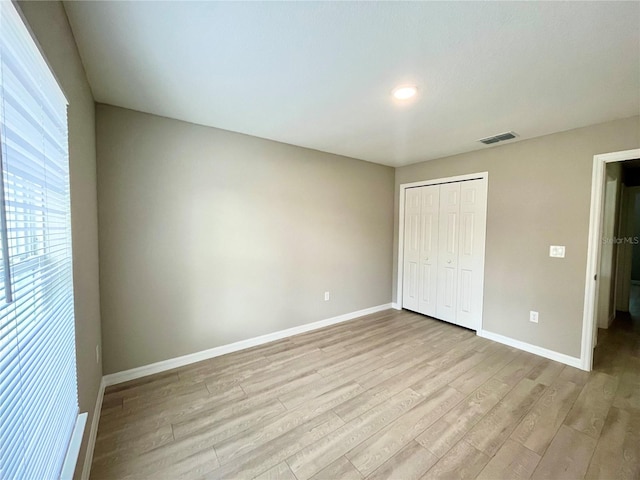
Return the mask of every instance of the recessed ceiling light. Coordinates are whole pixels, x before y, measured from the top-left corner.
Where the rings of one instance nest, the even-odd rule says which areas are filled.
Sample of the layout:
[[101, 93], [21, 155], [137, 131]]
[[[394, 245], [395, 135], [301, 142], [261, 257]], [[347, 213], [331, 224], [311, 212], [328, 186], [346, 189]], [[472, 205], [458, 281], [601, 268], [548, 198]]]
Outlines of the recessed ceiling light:
[[395, 99], [400, 100], [407, 100], [413, 98], [417, 93], [418, 88], [414, 85], [400, 85], [392, 90], [392, 94]]

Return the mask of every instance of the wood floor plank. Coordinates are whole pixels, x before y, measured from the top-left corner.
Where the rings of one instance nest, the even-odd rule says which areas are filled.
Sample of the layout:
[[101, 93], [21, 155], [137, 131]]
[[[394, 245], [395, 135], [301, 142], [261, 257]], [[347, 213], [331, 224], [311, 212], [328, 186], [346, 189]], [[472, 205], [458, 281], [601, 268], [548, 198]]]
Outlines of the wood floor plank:
[[393, 360], [391, 357], [386, 357], [378, 358], [372, 357], [369, 361], [360, 363], [355, 367], [337, 372], [314, 383], [313, 388], [302, 389], [298, 389], [282, 394], [278, 393], [278, 399], [289, 409], [294, 409], [303, 404], [310, 401], [319, 396], [344, 384], [358, 379], [370, 372], [382, 367]]
[[115, 409], [121, 409], [122, 407], [123, 401], [122, 397], [113, 397], [109, 396], [111, 397], [104, 398], [102, 404], [101, 415], [107, 414], [110, 410]]
[[325, 464], [332, 462], [345, 454], [355, 446], [380, 430], [386, 425], [410, 409], [424, 398], [410, 389], [406, 389], [393, 396], [385, 403], [369, 410], [362, 415], [355, 418], [325, 437], [287, 458], [287, 462], [296, 476], [300, 480], [306, 480], [322, 469]]
[[362, 388], [358, 384], [351, 382], [318, 396], [313, 402], [257, 425], [252, 429], [246, 430], [215, 444], [215, 448], [221, 464], [225, 464], [233, 459], [258, 448], [273, 439], [327, 411], [362, 392]]
[[256, 480], [296, 480], [295, 476], [289, 467], [286, 462], [282, 462], [263, 473], [254, 478]]
[[[415, 385], [427, 392], [432, 393], [437, 390], [436, 386], [441, 387], [446, 385], [445, 378], [437, 372], [432, 364], [434, 357], [429, 355], [426, 359], [403, 371], [402, 374], [379, 383], [362, 394], [338, 407], [334, 411], [346, 421], [352, 419], [389, 398], [402, 389]], [[465, 370], [472, 362], [467, 360], [477, 354], [460, 349], [449, 353], [445, 365], [449, 367], [450, 371]]]
[[104, 418], [108, 421], [108, 420], [109, 419], [104, 417], [111, 417], [109, 416], [117, 417], [120, 413], [122, 410], [122, 405], [121, 403], [119, 404], [113, 404], [110, 406], [105, 408], [100, 411], [100, 419]]
[[394, 455], [384, 463], [380, 467], [367, 477], [367, 480], [390, 480], [394, 479], [411, 480], [416, 480], [422, 477], [439, 459], [415, 441], [411, 441], [404, 448]]
[[562, 425], [538, 465], [531, 478], [537, 480], [579, 479], [584, 477], [588, 467], [592, 455], [596, 445], [596, 440], [582, 432], [579, 432], [566, 425]]
[[569, 366], [565, 366], [558, 377], [558, 381], [570, 382], [581, 387], [585, 385], [589, 378], [592, 373]]
[[178, 402], [182, 403], [189, 402], [193, 400], [211, 396], [204, 382], [184, 384], [177, 382], [157, 390], [150, 394], [137, 395], [133, 397], [128, 396], [123, 398], [122, 411], [123, 415], [129, 415], [133, 412], [144, 410], [168, 403], [174, 403]]
[[614, 406], [610, 409], [595, 451], [590, 463], [586, 476], [588, 480], [607, 479], [631, 480], [640, 478], [640, 410], [624, 410]]
[[287, 341], [279, 345], [272, 347], [268, 347], [259, 352], [271, 362], [284, 361], [303, 357], [316, 352], [320, 352], [320, 348], [316, 345], [310, 344], [296, 344], [287, 339]]
[[629, 346], [621, 343], [615, 335], [612, 335], [609, 342], [600, 345], [595, 349], [594, 354], [593, 370], [605, 374], [615, 377], [619, 377], [624, 370], [626, 359], [629, 358]]
[[471, 355], [475, 355], [479, 358], [486, 358], [487, 354], [482, 354], [474, 349], [480, 339], [470, 334], [470, 332], [464, 329], [459, 332], [454, 332], [448, 341], [436, 347], [430, 359], [430, 365], [439, 370], [450, 367], [456, 364], [460, 359]]
[[540, 357], [526, 352], [518, 352], [515, 358], [500, 370], [497, 373], [494, 377], [499, 381], [508, 385], [515, 386], [520, 380], [524, 378], [539, 364], [545, 360]]
[[162, 402], [158, 402], [146, 409], [126, 412], [121, 416], [101, 420], [99, 429], [101, 438], [121, 434], [132, 430], [139, 433], [153, 430], [157, 428], [179, 422], [184, 419], [191, 418], [197, 414], [203, 415], [203, 412], [209, 412], [230, 403], [246, 399], [246, 395], [241, 387], [237, 386], [216, 395], [211, 395], [186, 402], [182, 399], [168, 399]]
[[640, 410], [640, 358], [630, 357], [622, 374], [614, 400], [613, 405], [620, 408]]
[[179, 381], [179, 375], [174, 371], [166, 371], [154, 375], [132, 380], [114, 385], [105, 387], [104, 398], [120, 398], [124, 396], [128, 396], [133, 395], [139, 392], [148, 391], [152, 391], [157, 388], [174, 382]]
[[361, 415], [367, 411], [392, 397], [407, 388], [418, 380], [428, 375], [434, 371], [429, 365], [427, 361], [424, 361], [404, 371], [403, 374], [389, 379], [334, 408], [335, 413], [339, 415], [344, 421], [349, 421]]
[[366, 476], [371, 473], [405, 446], [448, 411], [464, 399], [464, 395], [453, 388], [445, 387], [430, 396], [400, 417], [390, 425], [366, 440], [345, 455], [356, 468]]
[[499, 479], [522, 480], [526, 480], [530, 478], [541, 458], [539, 455], [518, 443], [512, 440], [508, 439], [484, 468], [476, 478], [479, 480], [494, 480]]
[[576, 430], [587, 434], [594, 438], [599, 436], [610, 407], [617, 389], [619, 378], [600, 372], [594, 372], [590, 377], [568, 415], [565, 421], [566, 425], [571, 427]]
[[192, 433], [188, 436], [178, 438], [173, 442], [167, 444], [138, 456], [132, 461], [124, 473], [131, 474], [137, 471], [145, 474], [151, 476], [187, 458], [204, 450], [211, 450], [214, 444], [227, 436], [229, 431], [235, 431], [234, 427], [236, 428], [241, 425], [243, 420], [239, 417], [229, 417], [233, 427], [229, 430], [225, 424], [216, 425], [213, 427], [202, 429]]
[[356, 381], [366, 390], [374, 387], [383, 381], [401, 374], [406, 370], [429, 358], [431, 354], [418, 355], [414, 352], [407, 354], [404, 350], [399, 350], [395, 355], [389, 355], [390, 362], [383, 364], [379, 367], [368, 371], [362, 375], [356, 378]]
[[442, 457], [474, 427], [511, 389], [511, 387], [495, 379], [491, 379], [469, 395], [458, 405], [418, 436], [415, 439], [438, 458]]
[[536, 365], [534, 367], [525, 377], [536, 382], [537, 383], [545, 385], [551, 385], [556, 379], [564, 368], [563, 364], [552, 360], [544, 359]]
[[459, 442], [443, 457], [421, 477], [423, 480], [442, 479], [455, 479], [463, 480], [475, 478], [489, 461], [489, 457], [485, 454], [463, 440]]
[[[348, 336], [344, 336], [338, 340], [334, 339], [319, 343], [318, 346], [325, 352], [329, 354], [343, 350], [351, 350], [359, 347], [367, 342], [374, 343], [384, 338], [389, 335], [389, 330], [387, 325], [380, 325], [377, 327], [373, 328], [366, 332], [361, 332]], [[418, 326], [405, 326], [404, 329], [394, 332], [393, 339], [395, 339], [410, 335], [410, 332], [423, 330]]]
[[91, 472], [91, 480], [261, 479], [282, 478], [286, 480], [355, 479], [477, 478], [632, 479], [640, 478], [640, 390], [637, 385], [640, 368], [640, 330], [615, 325], [601, 333], [595, 355], [596, 372], [586, 372], [484, 339], [465, 329], [406, 311], [389, 310], [106, 388]]
[[[327, 360], [327, 355], [316, 348], [306, 350], [301, 356], [285, 357], [276, 360], [260, 356], [258, 360], [240, 368], [233, 368], [233, 364], [219, 370], [213, 368], [208, 371], [202, 371], [194, 377], [188, 378], [185, 372], [180, 373], [184, 381], [199, 382], [205, 382], [211, 392], [217, 391], [232, 387], [241, 383], [251, 384], [262, 379], [271, 379], [275, 375], [289, 374], [291, 370], [295, 370], [298, 375], [308, 371], [313, 372], [316, 366], [325, 364]], [[298, 368], [301, 364], [305, 368]]]
[[[349, 460], [342, 456], [313, 476], [311, 480], [334, 480], [338, 479], [343, 480], [360, 480], [365, 477], [353, 466]], [[293, 479], [298, 478], [294, 476]]]
[[277, 378], [275, 377], [269, 380], [249, 385], [242, 381], [239, 386], [250, 396], [259, 393], [263, 393], [266, 391], [271, 396], [276, 390], [282, 394], [303, 388], [313, 387], [316, 383], [322, 379], [321, 375], [311, 370], [306, 370], [301, 373], [291, 374]]
[[210, 480], [237, 478], [253, 478], [268, 470], [288, 457], [309, 445], [311, 445], [343, 425], [345, 423], [336, 415], [330, 411], [313, 418], [307, 422], [268, 442], [257, 452], [250, 451], [234, 459], [228, 463], [208, 472], [203, 472], [199, 469], [188, 477], [192, 478], [206, 478]]
[[[458, 337], [453, 337], [438, 343], [436, 347], [412, 349], [407, 356], [405, 349], [399, 351], [395, 354], [403, 353], [403, 357], [390, 355], [388, 358], [394, 357], [394, 361], [369, 371], [366, 375], [361, 376], [357, 378], [358, 383], [362, 385], [364, 389], [370, 389], [391, 378], [397, 375], [401, 375], [410, 368], [415, 366], [420, 363], [424, 362], [433, 370], [438, 367], [434, 364], [435, 361], [442, 358], [443, 354], [448, 352], [452, 347], [458, 343]], [[446, 361], [451, 364], [451, 355], [448, 355]], [[462, 355], [461, 351], [458, 356]]]
[[364, 362], [368, 361], [372, 358], [378, 358], [388, 356], [397, 351], [402, 342], [392, 340], [384, 341], [384, 336], [381, 335], [375, 338], [376, 342], [371, 344], [369, 349], [362, 349], [362, 343], [358, 349], [358, 353], [350, 353], [347, 355], [342, 355], [342, 360], [332, 365], [322, 366], [317, 368], [317, 372], [324, 377], [332, 376], [337, 373], [360, 365]]
[[511, 438], [517, 441], [530, 450], [542, 455], [545, 451], [565, 419], [570, 409], [579, 395], [581, 388], [570, 382], [556, 382], [545, 390], [542, 396], [513, 432]]
[[480, 386], [487, 381], [506, 365], [515, 359], [517, 353], [513, 351], [499, 351], [492, 354], [470, 369], [460, 375], [448, 384], [463, 393], [470, 394]]
[[[268, 389], [275, 385], [280, 385], [296, 378], [311, 374], [317, 373], [317, 368], [325, 364], [330, 357], [319, 350], [310, 352], [299, 358], [294, 359], [290, 362], [270, 363], [262, 369], [258, 369], [248, 376], [239, 377], [236, 382], [249, 394], [254, 393]], [[207, 384], [210, 388], [219, 382], [218, 381], [212, 382], [207, 380]]]
[[238, 371], [245, 370], [249, 372], [256, 368], [261, 368], [270, 363], [266, 357], [262, 356], [254, 355], [241, 358], [236, 358], [237, 352], [206, 360], [190, 366], [182, 367], [176, 371], [181, 381], [197, 383], [222, 377]]
[[207, 472], [218, 467], [219, 463], [213, 448], [209, 447], [183, 458], [174, 461], [167, 465], [164, 465], [162, 469], [152, 474], [138, 475], [130, 475], [124, 478], [124, 480], [136, 480], [140, 478], [147, 480], [150, 478], [163, 478], [177, 480], [190, 477], [195, 472], [199, 470], [203, 472]]
[[545, 386], [525, 378], [518, 383], [496, 406], [475, 425], [465, 437], [467, 442], [491, 457], [497, 452], [521, 420], [540, 397], [545, 389]]
[[124, 451], [130, 455], [136, 455], [154, 448], [160, 445], [168, 443], [174, 439], [171, 425], [166, 425], [148, 432], [138, 432], [134, 430], [127, 430], [123, 433], [108, 437], [101, 437], [95, 440], [94, 461], [98, 462], [102, 458], [119, 451]]
[[108, 469], [113, 463], [124, 463], [129, 460], [136, 458], [145, 453], [153, 450], [164, 445], [170, 444], [174, 439], [170, 426], [166, 426], [158, 430], [141, 435], [137, 437], [117, 442], [108, 441], [97, 443], [95, 448], [93, 460], [93, 466], [97, 468], [104, 467]]
[[629, 353], [631, 357], [636, 358], [640, 358], [640, 336], [635, 337], [630, 343]]
[[176, 439], [184, 438], [199, 432], [206, 431], [210, 437], [215, 436], [214, 443], [230, 437], [255, 425], [259, 424], [262, 420], [275, 417], [280, 413], [286, 411], [285, 407], [276, 399], [254, 408], [230, 417], [223, 419], [210, 418], [208, 422], [202, 422], [197, 419], [173, 424], [173, 433]]
[[138, 455], [124, 455], [125, 462], [119, 452], [115, 454], [93, 462], [91, 473], [91, 480], [109, 480], [129, 477], [136, 478], [151, 478], [155, 473], [171, 466], [185, 458], [189, 457], [211, 447], [205, 443], [203, 444], [199, 439], [189, 438], [174, 442], [170, 442], [162, 446]]
[[452, 378], [456, 378], [486, 358], [486, 355], [472, 350], [458, 357], [452, 362], [439, 368], [434, 367], [434, 372], [421, 378], [410, 387], [421, 395], [428, 396], [450, 383]]
[[311, 343], [315, 346], [322, 347], [324, 341], [340, 340], [346, 337], [350, 337], [354, 334], [360, 334], [369, 330], [378, 328], [382, 325], [387, 325], [401, 317], [389, 312], [382, 312], [382, 313], [360, 317], [349, 322], [335, 324], [324, 328], [303, 333], [289, 337], [289, 341], [295, 344], [306, 344]]

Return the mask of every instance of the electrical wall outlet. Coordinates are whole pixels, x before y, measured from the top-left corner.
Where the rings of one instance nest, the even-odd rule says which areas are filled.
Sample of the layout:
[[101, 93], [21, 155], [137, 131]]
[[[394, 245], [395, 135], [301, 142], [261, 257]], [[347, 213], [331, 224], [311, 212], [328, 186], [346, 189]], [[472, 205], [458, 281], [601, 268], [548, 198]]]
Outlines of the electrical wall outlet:
[[550, 246], [550, 251], [549, 255], [550, 257], [559, 258], [564, 258], [565, 256], [565, 246], [557, 246], [554, 245]]
[[538, 323], [538, 319], [539, 313], [536, 311], [530, 311], [530, 322], [537, 323]]
[[324, 301], [329, 301], [330, 299], [330, 291], [329, 293], [328, 291], [324, 293]]

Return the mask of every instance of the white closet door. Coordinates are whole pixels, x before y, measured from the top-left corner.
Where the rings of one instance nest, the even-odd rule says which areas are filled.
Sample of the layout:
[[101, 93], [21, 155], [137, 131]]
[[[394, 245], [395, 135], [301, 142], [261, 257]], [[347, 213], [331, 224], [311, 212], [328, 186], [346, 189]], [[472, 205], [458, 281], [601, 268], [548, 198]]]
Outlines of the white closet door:
[[420, 250], [419, 300], [418, 311], [423, 314], [431, 316], [436, 316], [438, 243], [439, 198], [440, 188], [439, 184], [418, 188], [421, 192], [421, 203], [420, 226], [421, 235]]
[[456, 324], [457, 300], [459, 233], [460, 191], [460, 182], [440, 185], [438, 265], [437, 284], [437, 298], [436, 317]]
[[421, 190], [420, 188], [407, 189], [405, 196], [404, 242], [403, 286], [403, 307], [415, 311], [419, 311], [419, 279], [420, 245], [421, 241], [420, 234]]
[[486, 180], [480, 179], [460, 183], [460, 211], [458, 269], [457, 324], [475, 330], [479, 328], [482, 315], [483, 275], [483, 266], [486, 214]]

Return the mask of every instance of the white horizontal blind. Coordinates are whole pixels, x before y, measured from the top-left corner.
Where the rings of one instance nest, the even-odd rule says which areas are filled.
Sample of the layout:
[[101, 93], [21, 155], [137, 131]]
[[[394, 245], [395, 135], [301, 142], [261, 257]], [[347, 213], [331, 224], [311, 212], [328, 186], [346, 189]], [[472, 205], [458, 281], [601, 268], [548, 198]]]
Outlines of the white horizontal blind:
[[0, 134], [2, 175], [0, 183], [0, 335], [0, 479], [54, 480], [59, 476], [78, 412], [76, 376], [71, 252], [67, 120], [67, 101], [11, 1], [0, 1]]

